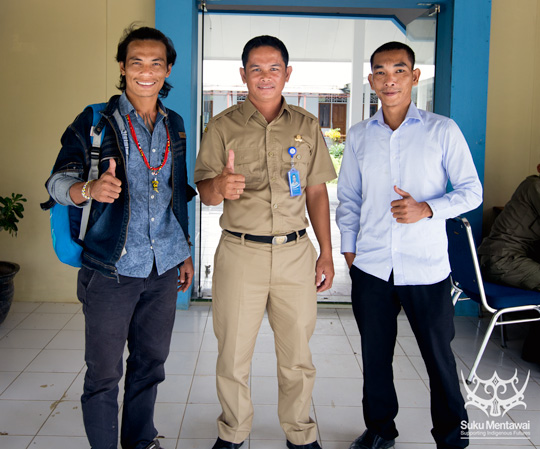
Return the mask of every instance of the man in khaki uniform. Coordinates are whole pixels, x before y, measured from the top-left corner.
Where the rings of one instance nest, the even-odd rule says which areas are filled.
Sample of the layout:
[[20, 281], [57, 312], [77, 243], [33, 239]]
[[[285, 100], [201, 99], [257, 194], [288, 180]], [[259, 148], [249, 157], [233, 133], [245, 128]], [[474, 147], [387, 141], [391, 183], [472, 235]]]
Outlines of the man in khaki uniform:
[[[240, 74], [249, 91], [247, 100], [226, 110], [212, 119], [205, 131], [195, 169], [195, 179], [204, 204], [215, 205], [224, 202], [220, 223], [223, 233], [215, 255], [213, 283], [213, 306], [214, 330], [218, 340], [217, 381], [218, 395], [223, 411], [218, 420], [219, 437], [213, 448], [239, 448], [250, 433], [253, 415], [248, 376], [257, 334], [266, 309], [275, 337], [279, 386], [278, 415], [290, 449], [318, 449], [316, 425], [309, 415], [315, 372], [309, 347], [309, 340], [314, 330], [317, 311], [316, 292], [330, 289], [334, 275], [331, 247], [328, 193], [324, 183], [337, 177], [316, 118], [302, 108], [287, 104], [281, 93], [293, 70], [288, 65], [288, 53], [281, 40], [270, 36], [259, 36], [249, 41], [244, 48]], [[306, 205], [320, 248], [319, 258], [305, 231], [308, 223], [305, 213]]]

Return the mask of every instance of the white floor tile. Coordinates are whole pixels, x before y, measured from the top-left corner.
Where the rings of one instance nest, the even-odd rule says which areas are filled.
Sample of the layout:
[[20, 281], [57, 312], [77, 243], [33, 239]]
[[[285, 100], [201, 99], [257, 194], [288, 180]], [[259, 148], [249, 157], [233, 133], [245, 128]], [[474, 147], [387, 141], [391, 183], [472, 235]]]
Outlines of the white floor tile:
[[193, 380], [193, 382], [188, 401], [191, 404], [217, 404], [219, 403], [216, 390], [216, 375], [212, 376], [196, 376]]
[[0, 348], [0, 371], [10, 371], [19, 372], [25, 369], [36, 357], [40, 351], [39, 349], [22, 349], [4, 348]]
[[69, 313], [73, 314], [77, 313], [82, 309], [82, 305], [78, 302], [68, 303], [59, 303], [47, 302], [45, 303], [41, 303], [35, 310], [35, 312], [44, 313], [57, 313], [62, 314]]
[[53, 411], [37, 435], [44, 436], [66, 436], [81, 437], [85, 436], [85, 432], [83, 423], [81, 406], [79, 401], [63, 401], [56, 404]]
[[74, 315], [73, 315], [67, 324], [65, 325], [63, 329], [66, 330], [75, 330], [84, 331], [85, 327], [85, 321], [84, 316], [82, 313], [78, 313]]
[[278, 403], [278, 384], [277, 377], [263, 377], [251, 376], [251, 396], [253, 404], [262, 405], [270, 405]]
[[0, 433], [13, 436], [34, 436], [39, 430], [48, 417], [51, 412], [51, 408], [54, 403], [50, 401], [29, 401], [7, 400], [0, 400]]
[[330, 441], [346, 443], [342, 448], [346, 449], [354, 439], [364, 432], [365, 428], [363, 417], [362, 407], [349, 407], [317, 406], [316, 404], [315, 408], [318, 427], [322, 441]]
[[[194, 351], [186, 352], [171, 351], [169, 355], [165, 364], [165, 370], [167, 375], [172, 374], [176, 374], [193, 375], [197, 362], [197, 358], [200, 357], [198, 352]], [[215, 372], [215, 366], [214, 369]]]
[[217, 427], [216, 420], [221, 413], [221, 406], [218, 404], [187, 404], [180, 433], [180, 439], [206, 439], [211, 438], [215, 441], [217, 437]]
[[30, 313], [36, 310], [42, 303], [31, 302], [15, 301], [14, 301], [10, 309], [10, 314], [13, 313]]
[[[9, 312], [7, 316], [3, 322], [0, 326], [0, 330], [7, 332], [8, 331], [15, 328], [30, 315], [26, 312], [15, 312], [12, 307]], [[6, 334], [4, 333], [2, 336]]]
[[197, 364], [195, 371], [196, 376], [203, 375], [215, 375], [216, 372], [217, 352], [200, 352], [198, 357]]
[[172, 336], [171, 345], [171, 351], [178, 351], [191, 352], [200, 350], [202, 341], [205, 334], [201, 332], [196, 333], [184, 332], [173, 332]]
[[62, 329], [58, 333], [51, 341], [46, 347], [46, 349], [54, 349], [83, 350], [85, 349], [85, 335], [84, 330], [70, 330]]
[[30, 449], [56, 449], [60, 448], [79, 449], [89, 449], [90, 447], [86, 436], [82, 436], [78, 437], [74, 436], [37, 436], [32, 442]]
[[167, 374], [165, 379], [158, 387], [157, 402], [176, 403], [180, 403], [184, 404], [187, 403], [187, 399], [192, 385], [192, 375], [183, 375]]
[[0, 435], [0, 447], [4, 448], [15, 449], [27, 449], [29, 445], [33, 438], [32, 436], [18, 436], [4, 435]]
[[29, 365], [25, 371], [42, 372], [65, 372], [78, 373], [84, 365], [84, 350], [68, 350], [44, 349]]
[[318, 319], [316, 323], [315, 332], [314, 330], [314, 335], [345, 335], [345, 332], [340, 320], [338, 319]]
[[22, 321], [18, 324], [17, 329], [54, 329], [59, 330], [63, 328], [69, 321], [73, 315], [71, 314], [49, 313], [41, 313], [35, 312], [30, 314]]
[[362, 378], [362, 373], [357, 358], [352, 354], [321, 354], [317, 353], [312, 355], [313, 362], [317, 370], [317, 379], [326, 377], [335, 378], [339, 378], [343, 377], [350, 378]]
[[53, 338], [58, 332], [57, 330], [24, 330], [14, 329], [1, 339], [0, 340], [0, 348], [32, 349], [43, 349]]
[[68, 373], [40, 373], [24, 372], [0, 395], [0, 399], [33, 400], [43, 400], [52, 401], [62, 399], [65, 392], [74, 381], [76, 374]]
[[251, 371], [252, 376], [256, 376], [277, 377], [277, 359], [275, 353], [271, 353], [254, 353], [252, 360], [252, 364]]
[[350, 345], [349, 340], [346, 336], [322, 335], [313, 335], [310, 341], [310, 346], [312, 354], [351, 354], [351, 343]]
[[313, 392], [313, 402], [316, 407], [320, 405], [325, 406], [361, 406], [362, 396], [363, 379], [359, 378], [320, 378], [316, 380]]
[[254, 412], [253, 425], [251, 434], [251, 438], [258, 440], [274, 440], [284, 436], [283, 430], [281, 428], [277, 414], [277, 405], [254, 405]]
[[[83, 427], [80, 406], [84, 375], [84, 320], [79, 303], [15, 303], [7, 321], [0, 328], [0, 447], [46, 449], [67, 446], [77, 449], [88, 449]], [[166, 364], [167, 379], [159, 386], [156, 410], [156, 424], [164, 449], [210, 449], [217, 436], [216, 420], [221, 412], [215, 388], [215, 367], [217, 355], [217, 342], [213, 333], [211, 307], [207, 304], [196, 304], [186, 311], [177, 311], [170, 356]], [[323, 449], [348, 449], [350, 444], [364, 429], [362, 410], [362, 382], [360, 338], [351, 309], [326, 305], [318, 310], [318, 323], [310, 344], [317, 373], [313, 398], [313, 418], [317, 420]], [[427, 373], [405, 315], [400, 312], [398, 343], [395, 349], [394, 374], [400, 409], [396, 422], [400, 433], [396, 443], [396, 449], [435, 449], [430, 432], [431, 424]], [[252, 361], [250, 383], [255, 410], [252, 433], [242, 448], [248, 449], [285, 449], [285, 438], [277, 416], [277, 380], [273, 333], [265, 315]], [[493, 334], [477, 374], [487, 380], [496, 370], [500, 377], [508, 380], [517, 369], [520, 387], [530, 369], [530, 378], [524, 399], [528, 408], [515, 407], [503, 419], [531, 421], [531, 439], [540, 448], [540, 366], [523, 362], [519, 354], [525, 330], [511, 327], [507, 349], [501, 349], [499, 333]], [[458, 371], [467, 375], [483, 336], [486, 320], [479, 321], [473, 317], [455, 317], [456, 337], [453, 343]], [[471, 445], [474, 449], [535, 447], [530, 440], [499, 440], [472, 439]], [[468, 405], [471, 419], [487, 419], [481, 410]], [[119, 397], [122, 401], [123, 379]]]
[[184, 416], [185, 404], [169, 403], [156, 403], [154, 418], [154, 422], [159, 436], [168, 439], [177, 439], [179, 434], [183, 416]]
[[19, 375], [19, 373], [17, 372], [1, 372], [0, 370], [0, 398], [2, 394]]
[[[209, 449], [213, 446], [215, 442], [217, 437], [210, 439], [179, 439], [177, 444], [176, 449]], [[165, 449], [174, 449], [174, 447], [168, 447]], [[244, 449], [247, 443], [241, 448]], [[216, 432], [217, 434], [217, 429]]]

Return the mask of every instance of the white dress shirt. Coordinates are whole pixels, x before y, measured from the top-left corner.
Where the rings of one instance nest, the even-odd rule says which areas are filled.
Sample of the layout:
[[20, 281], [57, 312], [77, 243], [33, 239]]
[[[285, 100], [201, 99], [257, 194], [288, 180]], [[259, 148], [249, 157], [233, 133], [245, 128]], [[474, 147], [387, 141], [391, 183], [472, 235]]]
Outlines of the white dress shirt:
[[[463, 135], [454, 121], [446, 117], [420, 110], [411, 102], [405, 120], [394, 132], [385, 122], [381, 108], [372, 118], [352, 126], [348, 133], [338, 183], [338, 194], [339, 204], [336, 215], [336, 220], [341, 233], [341, 252], [356, 253], [354, 265], [366, 273], [387, 281], [393, 271], [394, 285], [428, 285], [444, 280], [450, 272], [447, 250], [447, 242], [445, 220], [476, 208], [482, 203], [482, 189], [470, 151]], [[400, 224], [392, 217], [390, 202], [401, 198], [394, 190], [394, 185], [406, 191], [418, 202], [427, 202], [433, 213], [432, 218], [425, 218], [413, 224]], [[448, 181], [454, 190], [447, 191]]]

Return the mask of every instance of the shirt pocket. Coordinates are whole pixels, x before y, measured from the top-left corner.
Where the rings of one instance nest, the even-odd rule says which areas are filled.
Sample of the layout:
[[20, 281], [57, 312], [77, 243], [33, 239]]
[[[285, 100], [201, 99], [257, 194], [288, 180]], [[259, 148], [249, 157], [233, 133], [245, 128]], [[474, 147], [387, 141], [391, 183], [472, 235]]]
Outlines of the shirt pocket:
[[294, 167], [300, 173], [300, 180], [302, 188], [305, 188], [307, 184], [307, 178], [313, 155], [313, 149], [312, 145], [304, 141], [300, 143], [295, 142], [294, 147], [297, 151], [294, 157], [291, 157], [288, 151], [290, 146], [283, 150], [282, 155], [282, 176], [288, 180], [288, 172], [291, 168], [291, 159], [294, 163]]
[[234, 150], [235, 155], [234, 164], [235, 173], [243, 175], [245, 179], [246, 188], [253, 188], [260, 184], [262, 177], [261, 163], [258, 150], [253, 148], [242, 148]]

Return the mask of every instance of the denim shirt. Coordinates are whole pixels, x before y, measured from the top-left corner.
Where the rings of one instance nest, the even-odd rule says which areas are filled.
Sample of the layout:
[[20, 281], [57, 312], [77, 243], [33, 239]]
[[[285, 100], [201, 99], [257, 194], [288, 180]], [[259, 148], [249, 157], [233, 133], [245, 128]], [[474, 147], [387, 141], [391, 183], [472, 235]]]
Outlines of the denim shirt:
[[190, 256], [189, 248], [180, 226], [170, 207], [172, 192], [171, 178], [172, 157], [168, 157], [167, 162], [157, 175], [158, 185], [158, 192], [154, 191], [151, 182], [155, 178], [146, 166], [133, 138], [126, 117], [129, 114], [138, 141], [151, 167], [158, 167], [163, 160], [167, 143], [167, 132], [162, 108], [158, 108], [158, 113], [152, 135], [124, 93], [119, 99], [119, 111], [125, 122], [129, 144], [129, 151], [127, 155], [127, 177], [130, 188], [130, 207], [131, 211], [124, 254], [116, 264], [119, 275], [141, 278], [145, 278], [150, 274], [155, 260], [157, 270], [160, 275], [173, 267], [178, 265]]
[[[121, 131], [114, 116], [122, 120], [118, 109], [120, 96], [115, 94], [109, 101], [101, 114], [105, 123], [99, 168], [100, 174], [108, 169], [110, 157], [117, 161], [116, 177], [122, 182], [122, 190], [118, 199], [111, 203], [92, 202], [87, 232], [83, 243], [82, 265], [90, 269], [97, 270], [106, 277], [117, 278], [119, 274], [116, 265], [124, 252], [132, 208], [131, 203], [131, 187], [128, 182], [126, 166], [128, 158]], [[61, 138], [62, 147], [55, 163], [52, 174], [45, 184], [52, 198], [40, 206], [46, 211], [56, 202], [62, 204], [65, 197], [60, 191], [55, 196], [53, 185], [60, 179], [70, 177], [77, 181], [83, 181], [87, 178], [90, 165], [89, 150], [91, 143], [90, 131], [93, 114], [91, 107], [87, 107], [68, 127]], [[187, 203], [197, 194], [188, 183], [186, 161], [186, 136], [183, 120], [176, 112], [166, 109], [160, 102], [159, 106], [165, 113], [162, 119], [168, 127], [171, 140], [171, 151], [169, 155], [172, 167], [172, 196], [170, 206], [183, 232], [183, 236], [189, 244]]]

